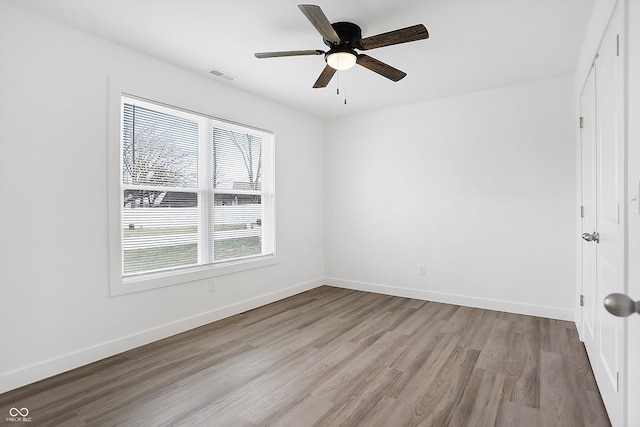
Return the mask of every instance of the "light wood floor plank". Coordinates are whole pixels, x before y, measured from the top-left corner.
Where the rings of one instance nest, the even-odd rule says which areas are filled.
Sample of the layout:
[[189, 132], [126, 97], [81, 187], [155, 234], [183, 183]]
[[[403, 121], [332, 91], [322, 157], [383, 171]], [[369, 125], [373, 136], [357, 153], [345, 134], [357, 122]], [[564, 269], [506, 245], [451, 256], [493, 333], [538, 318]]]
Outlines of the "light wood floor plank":
[[540, 410], [532, 408], [516, 403], [504, 400], [502, 400], [500, 405], [495, 425], [497, 427], [540, 427]]
[[584, 426], [584, 415], [581, 409], [579, 401], [579, 394], [572, 392], [563, 355], [544, 351], [541, 354], [541, 395], [540, 410], [541, 426], [561, 426], [574, 427]]
[[456, 407], [453, 411], [453, 416], [449, 425], [456, 426], [489, 426], [494, 424], [496, 419], [501, 399], [501, 392], [505, 379], [504, 375], [478, 369], [474, 369], [469, 381], [465, 387], [462, 398]]

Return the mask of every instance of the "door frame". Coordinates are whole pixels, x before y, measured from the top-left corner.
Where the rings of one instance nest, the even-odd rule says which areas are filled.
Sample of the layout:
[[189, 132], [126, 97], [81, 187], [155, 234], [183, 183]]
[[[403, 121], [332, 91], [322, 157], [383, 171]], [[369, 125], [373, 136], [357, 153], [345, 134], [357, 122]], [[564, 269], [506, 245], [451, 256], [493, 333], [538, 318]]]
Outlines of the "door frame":
[[[616, 16], [616, 12], [620, 14], [619, 31], [622, 56], [623, 90], [625, 99], [622, 108], [622, 115], [624, 132], [622, 145], [624, 156], [622, 181], [624, 189], [620, 201], [620, 211], [624, 233], [623, 272], [623, 292], [627, 293], [630, 287], [629, 283], [630, 265], [629, 261], [630, 251], [631, 239], [629, 217], [631, 210], [629, 181], [633, 172], [629, 154], [629, 74], [626, 40], [629, 32], [628, 4], [629, 0], [612, 0], [595, 13], [600, 18], [597, 26], [599, 31], [597, 41], [593, 45], [592, 58], [588, 67], [584, 60], [575, 77], [580, 79], [580, 86], [576, 86], [576, 102], [577, 110], [582, 116], [582, 107], [581, 98], [588, 79], [593, 70], [596, 59], [606, 35]], [[582, 131], [578, 123], [576, 146], [577, 217], [576, 228], [577, 277], [576, 324], [581, 341], [584, 341], [585, 327], [585, 317], [580, 298], [584, 293], [583, 282], [583, 254], [581, 237], [582, 229], [582, 219], [581, 210], [583, 205], [582, 168]], [[623, 426], [629, 425], [630, 415], [635, 409], [635, 403], [629, 404], [629, 362], [637, 359], [630, 359], [630, 331], [628, 320], [624, 320], [621, 354], [621, 371], [619, 388], [622, 401], [622, 414], [618, 414]], [[640, 255], [640, 238], [636, 238], [636, 257]], [[637, 208], [640, 216], [640, 194], [636, 194]], [[633, 386], [632, 390], [638, 395], [640, 387]], [[640, 164], [634, 169], [640, 178]], [[640, 346], [636, 347], [634, 355], [639, 356]], [[640, 377], [640, 367], [637, 367], [635, 375]], [[636, 280], [640, 279], [640, 268], [636, 268], [638, 276]], [[640, 142], [635, 150], [640, 150]], [[640, 282], [635, 288], [640, 290]], [[631, 295], [637, 299], [640, 295]], [[633, 330], [640, 331], [639, 326]], [[595, 26], [592, 21], [589, 26]], [[640, 228], [640, 220], [636, 219], [638, 223]], [[585, 39], [585, 44], [590, 40]], [[640, 137], [637, 133], [636, 138]]]
[[[634, 1], [628, 1], [626, 8], [625, 25], [627, 86], [626, 91], [626, 98], [627, 166], [627, 267], [627, 292], [630, 297], [636, 300], [640, 300], [640, 244], [640, 123], [637, 119], [640, 114], [640, 81], [628, 77], [640, 75], [640, 2]], [[632, 421], [640, 420], [640, 407], [637, 403], [640, 399], [640, 315], [636, 314], [627, 318], [627, 329], [626, 344], [627, 348], [625, 369], [627, 376], [625, 383], [626, 389], [627, 404], [625, 414], [625, 425], [632, 425]]]
[[[597, 189], [598, 185], [596, 172], [598, 168], [597, 156], [598, 148], [597, 144], [598, 136], [597, 132], [596, 67], [594, 59], [579, 95], [579, 137], [577, 163], [579, 189], [578, 193], [579, 205], [579, 217], [577, 236], [595, 231], [597, 227]], [[595, 311], [597, 302], [595, 297], [597, 289], [593, 287], [595, 280], [597, 285], [597, 275], [596, 266], [598, 245], [592, 242], [588, 243], [578, 237], [577, 242], [579, 283], [577, 309], [581, 324], [579, 333], [582, 341], [588, 350], [590, 342], [595, 347], [597, 335], [597, 319], [593, 318], [596, 313], [592, 313], [592, 325], [589, 329], [589, 310]], [[587, 259], [594, 270], [589, 278], [585, 274], [585, 263]], [[590, 191], [585, 194], [585, 187], [587, 183], [591, 186]], [[591, 194], [591, 200], [586, 200], [585, 195]], [[589, 173], [585, 173], [585, 165], [590, 169]], [[593, 223], [585, 228], [585, 223], [590, 221]], [[590, 142], [589, 146], [585, 146], [586, 142]], [[588, 291], [589, 286], [592, 293]]]

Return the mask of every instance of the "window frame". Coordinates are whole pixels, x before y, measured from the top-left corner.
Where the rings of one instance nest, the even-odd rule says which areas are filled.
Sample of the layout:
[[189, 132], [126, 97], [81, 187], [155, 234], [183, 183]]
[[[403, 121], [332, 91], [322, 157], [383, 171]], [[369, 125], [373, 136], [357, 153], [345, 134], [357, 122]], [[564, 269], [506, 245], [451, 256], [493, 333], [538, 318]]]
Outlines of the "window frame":
[[[276, 252], [275, 187], [275, 134], [270, 131], [219, 118], [207, 113], [188, 108], [184, 103], [162, 95], [161, 90], [145, 90], [144, 84], [126, 86], [120, 78], [109, 76], [109, 128], [108, 133], [109, 149], [108, 156], [109, 245], [110, 295], [114, 296], [209, 279], [215, 277], [273, 265], [278, 263]], [[122, 147], [121, 138], [123, 126], [122, 115], [124, 97], [155, 105], [162, 109], [166, 109], [200, 117], [204, 120], [211, 120], [213, 125], [236, 131], [249, 131], [260, 135], [268, 147], [263, 153], [263, 163], [269, 165], [263, 172], [261, 193], [262, 215], [262, 223], [265, 228], [263, 247], [272, 247], [272, 254], [255, 256], [188, 267], [123, 276], [122, 235], [123, 192], [122, 171]], [[238, 191], [206, 188], [212, 198], [217, 194]], [[211, 155], [199, 155], [198, 160], [199, 167], [203, 166]], [[199, 181], [196, 192], [203, 192], [203, 183]], [[210, 135], [211, 129], [203, 130]]]

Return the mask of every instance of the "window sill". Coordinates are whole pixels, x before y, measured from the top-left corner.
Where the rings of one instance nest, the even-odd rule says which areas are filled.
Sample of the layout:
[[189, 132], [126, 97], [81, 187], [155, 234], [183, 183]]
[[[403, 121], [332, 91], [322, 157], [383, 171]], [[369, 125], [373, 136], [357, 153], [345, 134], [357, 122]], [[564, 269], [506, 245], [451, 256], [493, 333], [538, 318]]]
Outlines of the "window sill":
[[180, 270], [168, 271], [146, 274], [139, 276], [125, 278], [119, 277], [112, 278], [111, 285], [111, 296], [123, 295], [162, 287], [178, 285], [207, 279], [254, 269], [275, 265], [279, 263], [278, 258], [274, 255], [264, 257], [234, 261], [219, 264]]

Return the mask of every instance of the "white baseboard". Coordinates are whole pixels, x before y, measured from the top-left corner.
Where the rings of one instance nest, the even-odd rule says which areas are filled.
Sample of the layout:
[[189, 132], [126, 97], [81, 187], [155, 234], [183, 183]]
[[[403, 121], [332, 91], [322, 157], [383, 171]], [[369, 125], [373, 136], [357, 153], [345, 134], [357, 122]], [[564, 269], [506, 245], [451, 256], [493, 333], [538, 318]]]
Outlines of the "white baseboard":
[[472, 307], [506, 312], [571, 321], [575, 321], [575, 315], [574, 310], [558, 307], [535, 305], [516, 302], [437, 292], [409, 288], [399, 287], [340, 279], [336, 278], [325, 278], [325, 284], [331, 286], [403, 297]]
[[90, 347], [82, 349], [28, 366], [0, 374], [0, 394], [35, 382], [120, 353], [182, 332], [274, 302], [317, 287], [324, 284], [323, 277], [288, 288], [247, 300], [232, 304], [190, 317], [162, 325]]
[[538, 305], [436, 292], [333, 278], [320, 278], [282, 290], [222, 307], [184, 319], [162, 325], [117, 339], [79, 350], [15, 370], [0, 374], [0, 394], [70, 370], [179, 333], [274, 302], [317, 287], [323, 284], [343, 288], [459, 305], [571, 321], [575, 321], [574, 310], [564, 308]]

